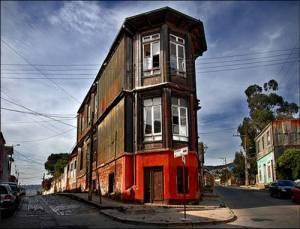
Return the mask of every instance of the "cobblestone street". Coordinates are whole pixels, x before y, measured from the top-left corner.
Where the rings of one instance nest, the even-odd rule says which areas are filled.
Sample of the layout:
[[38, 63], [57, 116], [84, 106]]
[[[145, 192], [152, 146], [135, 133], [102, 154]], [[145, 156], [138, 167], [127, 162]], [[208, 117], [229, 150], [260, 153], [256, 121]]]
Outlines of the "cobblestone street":
[[24, 197], [18, 210], [11, 217], [3, 218], [0, 224], [0, 228], [97, 228], [101, 227], [108, 228], [135, 228], [135, 225], [121, 224], [123, 223], [116, 222], [107, 217], [100, 214], [98, 209], [63, 196], [52, 195], [46, 196], [34, 195], [36, 196], [28, 196]]

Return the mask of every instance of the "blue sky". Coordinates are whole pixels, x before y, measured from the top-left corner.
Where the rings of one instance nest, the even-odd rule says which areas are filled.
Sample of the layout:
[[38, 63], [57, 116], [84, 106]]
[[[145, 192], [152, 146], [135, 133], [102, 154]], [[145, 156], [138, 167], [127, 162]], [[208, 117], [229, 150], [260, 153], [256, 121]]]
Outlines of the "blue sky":
[[[208, 147], [205, 159], [207, 164], [214, 165], [224, 163], [219, 157], [227, 157], [227, 161], [233, 160], [234, 152], [240, 150], [240, 140], [231, 136], [237, 131], [234, 130], [248, 113], [244, 90], [251, 84], [261, 84], [273, 78], [279, 82], [279, 93], [291, 102], [299, 103], [299, 60], [295, 61], [299, 52], [299, 25], [299, 2], [218, 2], [149, 2], [49, 2], [1, 2], [1, 55], [2, 97], [36, 111], [51, 114], [63, 114], [58, 117], [70, 125], [76, 125], [76, 119], [69, 118], [75, 116], [80, 104], [91, 84], [109, 49], [125, 17], [166, 6], [171, 7], [203, 21], [209, 50], [197, 59], [197, 92], [202, 108], [198, 113], [198, 128], [200, 138]], [[43, 172], [43, 163], [50, 153], [69, 152], [75, 144], [76, 129], [69, 126], [40, 117], [2, 110], [2, 129], [8, 144], [21, 144], [14, 148], [19, 152], [15, 154], [17, 168], [22, 182], [31, 184], [40, 182]], [[77, 80], [54, 80], [55, 84], [45, 79], [13, 79], [13, 77], [39, 77], [41, 72], [49, 74], [73, 74], [89, 74], [73, 76], [92, 78]], [[12, 109], [24, 110], [24, 109], [2, 99], [2, 107]], [[32, 66], [27, 63], [34, 64], [57, 65], [77, 64], [82, 66]], [[48, 75], [54, 77], [72, 77], [69, 75]], [[26, 65], [4, 65], [6, 64], [28, 64]], [[241, 68], [236, 70], [225, 70], [223, 69]]]

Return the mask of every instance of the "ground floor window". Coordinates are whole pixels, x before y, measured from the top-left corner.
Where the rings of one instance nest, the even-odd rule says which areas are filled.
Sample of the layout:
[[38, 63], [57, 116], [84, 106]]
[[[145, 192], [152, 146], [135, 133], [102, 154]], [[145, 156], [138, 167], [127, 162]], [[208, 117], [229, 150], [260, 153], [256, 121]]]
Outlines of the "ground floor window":
[[[183, 167], [177, 167], [177, 193], [184, 193], [185, 190], [185, 193], [188, 193], [188, 187], [189, 189], [188, 180], [188, 170], [186, 167], [183, 171]], [[183, 172], [184, 170], [184, 174], [183, 176]], [[185, 186], [184, 188], [184, 184], [185, 182]], [[185, 179], [182, 178], [184, 177]]]
[[115, 176], [115, 174], [114, 173], [110, 173], [109, 176], [108, 189], [108, 193], [113, 193], [114, 191]]

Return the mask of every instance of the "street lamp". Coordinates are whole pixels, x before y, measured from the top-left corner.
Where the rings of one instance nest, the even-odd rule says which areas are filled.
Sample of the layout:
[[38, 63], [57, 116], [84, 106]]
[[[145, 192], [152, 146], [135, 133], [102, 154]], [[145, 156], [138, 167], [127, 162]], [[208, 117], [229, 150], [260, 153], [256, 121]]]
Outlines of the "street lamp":
[[244, 137], [244, 146], [245, 158], [244, 156], [245, 160], [245, 185], [247, 186], [249, 185], [248, 172], [247, 154], [247, 143], [246, 136], [248, 135], [235, 134], [232, 136], [237, 137]]

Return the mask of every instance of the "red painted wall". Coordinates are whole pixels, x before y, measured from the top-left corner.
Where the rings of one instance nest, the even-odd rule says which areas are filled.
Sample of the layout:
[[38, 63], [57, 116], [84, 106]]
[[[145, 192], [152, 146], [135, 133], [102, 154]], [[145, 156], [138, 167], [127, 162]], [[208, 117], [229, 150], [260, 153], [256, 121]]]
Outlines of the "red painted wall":
[[[163, 176], [164, 196], [164, 200], [167, 202], [174, 200], [179, 201], [183, 201], [183, 194], [177, 193], [177, 166], [183, 166], [182, 158], [174, 158], [173, 151], [162, 151], [164, 152], [147, 153], [136, 154], [136, 186], [134, 198], [139, 201], [143, 203], [144, 195], [144, 167], [148, 167], [163, 166]], [[198, 200], [198, 167], [197, 156], [195, 152], [190, 152], [186, 158], [186, 167], [188, 168], [189, 182], [189, 191], [186, 195], [187, 200]]]
[[[183, 194], [177, 193], [177, 166], [183, 166], [182, 158], [174, 158], [174, 154], [173, 151], [162, 151], [160, 152], [150, 152], [133, 155], [125, 155], [117, 160], [117, 164], [122, 167], [119, 167], [116, 176], [117, 181], [121, 181], [121, 196], [123, 200], [142, 202], [144, 201], [144, 167], [152, 167], [163, 166], [163, 186], [164, 202], [170, 202], [175, 201], [179, 202], [183, 201]], [[186, 198], [187, 200], [194, 201], [198, 200], [198, 194], [199, 190], [198, 181], [198, 169], [197, 154], [194, 152], [190, 152], [186, 158], [186, 166], [188, 170], [189, 188]], [[107, 190], [108, 183], [103, 181], [108, 181], [108, 172], [104, 173], [104, 170], [110, 171], [113, 168], [109, 168], [115, 163], [112, 162], [98, 170], [102, 181], [103, 188]]]

